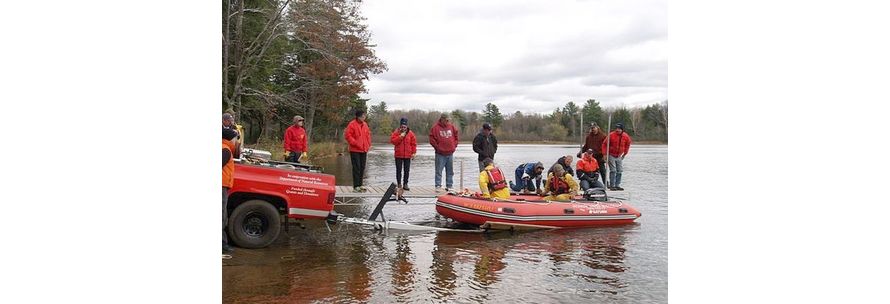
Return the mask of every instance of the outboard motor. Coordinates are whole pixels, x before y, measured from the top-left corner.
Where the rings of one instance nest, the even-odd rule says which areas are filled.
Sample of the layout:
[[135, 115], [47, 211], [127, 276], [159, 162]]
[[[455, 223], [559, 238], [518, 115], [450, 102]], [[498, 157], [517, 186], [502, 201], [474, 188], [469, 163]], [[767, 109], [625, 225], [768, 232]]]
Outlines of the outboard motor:
[[591, 188], [587, 190], [586, 190], [583, 195], [586, 200], [591, 201], [600, 201], [604, 202], [609, 200], [608, 199], [606, 192], [604, 188]]

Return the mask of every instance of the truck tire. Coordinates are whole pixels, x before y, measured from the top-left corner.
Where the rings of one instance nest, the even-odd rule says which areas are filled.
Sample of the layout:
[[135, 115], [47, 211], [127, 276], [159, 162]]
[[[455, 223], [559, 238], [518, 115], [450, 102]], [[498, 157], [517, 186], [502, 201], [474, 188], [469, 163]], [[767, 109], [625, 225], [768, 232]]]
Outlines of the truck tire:
[[230, 239], [233, 243], [240, 247], [253, 249], [266, 247], [273, 243], [279, 235], [280, 231], [280, 217], [276, 208], [269, 202], [262, 200], [250, 200], [238, 205], [230, 215], [227, 228]]

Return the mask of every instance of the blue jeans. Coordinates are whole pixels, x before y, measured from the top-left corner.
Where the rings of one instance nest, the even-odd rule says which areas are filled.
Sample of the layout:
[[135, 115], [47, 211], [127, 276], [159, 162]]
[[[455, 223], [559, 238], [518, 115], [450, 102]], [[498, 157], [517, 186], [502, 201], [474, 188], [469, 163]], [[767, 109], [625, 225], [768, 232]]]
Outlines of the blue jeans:
[[446, 188], [453, 188], [453, 155], [445, 155], [435, 154], [435, 187], [442, 187], [441, 179], [442, 181], [442, 170], [444, 166], [446, 173]]
[[524, 165], [521, 165], [516, 168], [515, 173], [515, 177], [516, 185], [511, 180], [510, 184], [509, 182], [511, 190], [515, 192], [519, 192], [525, 189], [532, 192], [536, 191], [535, 182], [533, 179], [522, 179], [524, 172]]
[[616, 157], [610, 156], [608, 160], [609, 164], [609, 173], [610, 177], [609, 184], [610, 187], [620, 187], [621, 179], [623, 171], [623, 157]]

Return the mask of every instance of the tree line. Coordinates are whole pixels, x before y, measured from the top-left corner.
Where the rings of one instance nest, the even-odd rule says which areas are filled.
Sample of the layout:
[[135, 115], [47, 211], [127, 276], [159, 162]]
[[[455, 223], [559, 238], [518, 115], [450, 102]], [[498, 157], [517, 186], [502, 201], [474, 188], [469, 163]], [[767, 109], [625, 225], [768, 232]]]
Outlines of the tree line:
[[[570, 102], [548, 114], [514, 112], [505, 116], [495, 104], [488, 102], [480, 112], [459, 110], [447, 112], [460, 133], [463, 141], [470, 141], [486, 121], [494, 126], [496, 135], [500, 141], [537, 142], [545, 141], [558, 142], [577, 142], [588, 132], [591, 121], [606, 129], [609, 115], [612, 115], [612, 126], [620, 122], [624, 124], [627, 132], [637, 141], [651, 141], [667, 143], [668, 139], [668, 100], [659, 103], [637, 107], [603, 107], [594, 99], [589, 99], [582, 105]], [[392, 132], [401, 117], [407, 118], [412, 129], [420, 137], [427, 136], [432, 125], [436, 123], [442, 112], [438, 111], [412, 110], [389, 110], [384, 101], [369, 107], [368, 121], [375, 138], [382, 138]]]
[[[386, 136], [397, 126], [399, 118], [406, 117], [418, 136], [424, 137], [442, 112], [418, 110], [390, 110], [383, 101], [369, 106], [370, 100], [358, 97], [365, 91], [364, 83], [370, 75], [384, 72], [387, 68], [385, 63], [375, 55], [369, 32], [360, 11], [361, 0], [223, 0], [222, 37], [222, 108], [235, 115], [237, 121], [245, 127], [245, 142], [251, 144], [260, 141], [279, 141], [294, 115], [303, 115], [310, 142], [342, 140], [342, 131], [357, 109], [366, 109], [375, 138]], [[466, 141], [487, 121], [495, 126], [498, 138], [503, 141], [576, 141], [587, 128], [580, 125], [582, 115], [586, 126], [592, 120], [605, 127], [608, 114], [613, 114], [613, 122], [623, 122], [631, 135], [637, 140], [667, 141], [667, 102], [636, 108], [602, 108], [596, 100], [590, 99], [580, 105], [570, 102], [548, 114], [513, 112], [504, 115], [493, 103], [486, 104], [480, 112], [457, 110], [449, 112]]]
[[364, 107], [365, 101], [360, 99], [358, 94], [365, 91], [364, 83], [371, 74], [378, 74], [386, 70], [386, 64], [375, 55], [365, 21], [360, 11], [361, 0], [223, 0], [222, 37], [222, 107], [235, 115], [237, 121], [245, 126], [245, 142], [252, 143], [265, 138], [280, 138], [294, 115], [303, 115], [309, 139], [315, 141], [337, 138], [355, 109]]

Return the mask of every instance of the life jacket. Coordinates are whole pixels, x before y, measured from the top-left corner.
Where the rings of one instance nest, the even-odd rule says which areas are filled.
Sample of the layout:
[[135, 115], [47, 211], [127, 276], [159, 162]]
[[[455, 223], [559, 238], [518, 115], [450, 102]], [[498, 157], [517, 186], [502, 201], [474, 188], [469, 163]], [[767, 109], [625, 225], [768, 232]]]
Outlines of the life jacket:
[[223, 139], [222, 144], [222, 149], [230, 151], [231, 156], [227, 163], [223, 166], [222, 171], [222, 186], [228, 188], [232, 189], [234, 182], [234, 151], [234, 144], [230, 141]]
[[563, 194], [569, 192], [569, 184], [559, 177], [553, 174], [548, 183], [548, 189], [551, 193], [558, 194]]
[[501, 170], [494, 166], [491, 170], [486, 170], [488, 176], [488, 180], [489, 188], [494, 190], [498, 190], [503, 189], [507, 187], [507, 182]]

